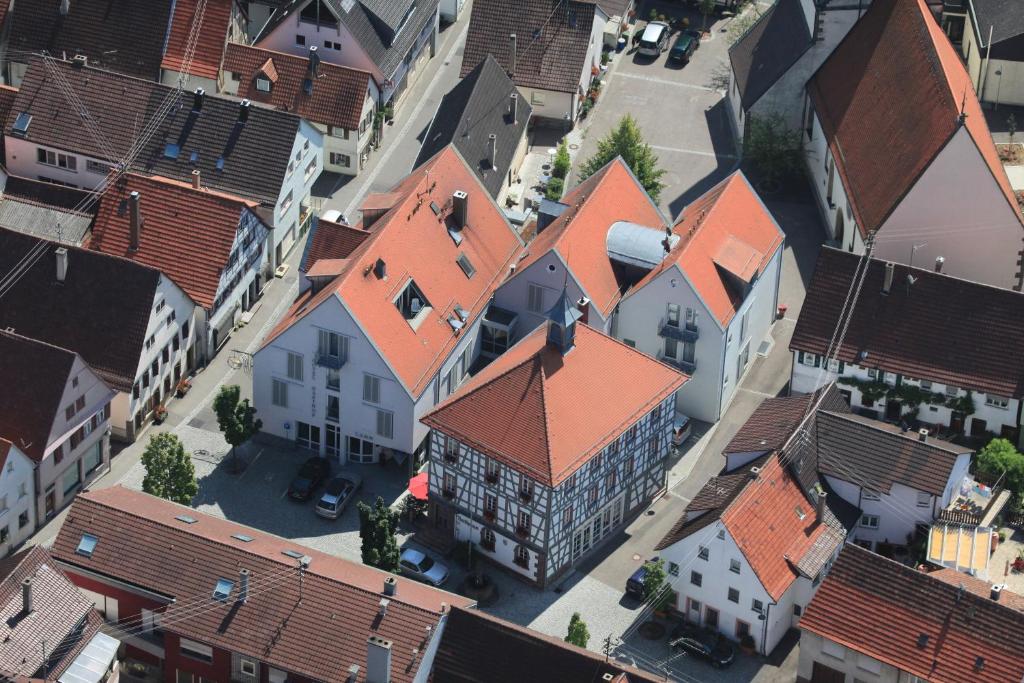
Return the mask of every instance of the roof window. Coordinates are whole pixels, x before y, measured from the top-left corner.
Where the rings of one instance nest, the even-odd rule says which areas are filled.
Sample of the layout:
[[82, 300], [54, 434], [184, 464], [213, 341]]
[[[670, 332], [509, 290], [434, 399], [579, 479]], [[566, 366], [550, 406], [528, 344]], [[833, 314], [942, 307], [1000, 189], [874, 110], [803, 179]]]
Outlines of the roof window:
[[430, 307], [430, 303], [416, 285], [414, 281], [410, 279], [406, 286], [395, 300], [395, 304], [404, 319], [414, 325], [413, 321], [421, 319]]
[[476, 271], [468, 257], [465, 253], [461, 253], [457, 258], [457, 262], [467, 278], [472, 278]]
[[32, 119], [32, 115], [26, 112], [20, 112], [17, 116], [12, 129], [12, 134], [18, 137], [25, 137]]
[[247, 543], [252, 541], [253, 537], [243, 534], [237, 533], [239, 534], [232, 534], [231, 538]]
[[294, 559], [301, 559], [304, 555], [298, 551], [292, 550], [286, 550], [281, 553]]
[[180, 148], [178, 144], [169, 142], [165, 146], [164, 153], [164, 157], [170, 159], [177, 159], [180, 152]]
[[234, 582], [230, 580], [222, 578], [219, 578], [213, 592], [213, 598], [222, 602], [227, 600], [234, 586]]
[[923, 649], [927, 647], [928, 639], [929, 641], [929, 637], [926, 633], [921, 633], [918, 637], [917, 642], [917, 646], [919, 649]]
[[177, 520], [187, 524], [193, 524], [198, 521], [194, 518], [187, 515], [179, 515], [174, 518]]
[[91, 557], [98, 542], [98, 538], [92, 534], [84, 533], [81, 538], [75, 552], [80, 555], [87, 557]]
[[802, 520], [806, 517], [806, 511], [799, 505], [795, 507], [795, 512], [799, 519]]

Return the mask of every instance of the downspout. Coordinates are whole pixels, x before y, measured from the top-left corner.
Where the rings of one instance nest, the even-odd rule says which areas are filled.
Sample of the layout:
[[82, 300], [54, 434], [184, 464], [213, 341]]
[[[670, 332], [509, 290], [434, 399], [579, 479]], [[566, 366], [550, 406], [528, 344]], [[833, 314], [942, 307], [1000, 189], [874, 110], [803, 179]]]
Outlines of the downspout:
[[986, 46], [986, 54], [979, 77], [978, 99], [984, 100], [984, 89], [987, 82], [987, 70], [989, 66], [992, 36], [994, 26], [990, 24], [990, 29], [988, 39]]
[[770, 609], [773, 603], [768, 602], [766, 606], [766, 610], [764, 616], [764, 626], [762, 634], [762, 642], [761, 651], [766, 654], [767, 642], [767, 635], [770, 611]]

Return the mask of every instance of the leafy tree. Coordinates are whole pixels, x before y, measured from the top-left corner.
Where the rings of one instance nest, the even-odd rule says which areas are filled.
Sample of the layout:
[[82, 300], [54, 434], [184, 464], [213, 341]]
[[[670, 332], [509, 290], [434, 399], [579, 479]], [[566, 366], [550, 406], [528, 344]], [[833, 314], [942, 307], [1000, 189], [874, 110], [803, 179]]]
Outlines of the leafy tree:
[[557, 177], [552, 177], [548, 182], [545, 192], [545, 197], [548, 199], [557, 201], [562, 197], [564, 190], [564, 179]]
[[744, 155], [755, 166], [764, 183], [774, 183], [799, 170], [802, 156], [802, 139], [799, 131], [788, 128], [782, 116], [778, 114], [772, 114], [765, 116], [751, 116], [749, 120], [750, 131], [744, 146]]
[[569, 623], [567, 636], [564, 638], [565, 642], [570, 643], [582, 648], [586, 648], [590, 637], [588, 628], [578, 612], [574, 612]]
[[671, 591], [666, 589], [666, 579], [667, 575], [664, 560], [658, 559], [645, 563], [645, 573], [643, 582], [644, 586], [644, 593], [647, 600], [649, 600], [656, 610], [661, 610], [671, 596]]
[[235, 460], [235, 448], [249, 440], [253, 436], [262, 428], [262, 420], [255, 419], [256, 409], [250, 403], [249, 399], [240, 400], [240, 387], [236, 385], [226, 385], [221, 388], [214, 400], [213, 408], [216, 414], [219, 427], [226, 440], [231, 446], [231, 458]]
[[700, 0], [699, 9], [703, 17], [702, 27], [702, 31], [706, 31], [708, 18], [715, 10], [715, 0]]
[[658, 167], [658, 158], [644, 140], [637, 121], [627, 113], [620, 120], [617, 126], [603, 139], [598, 142], [598, 151], [582, 164], [579, 173], [581, 181], [588, 178], [617, 157], [621, 157], [637, 178], [652, 199], [656, 201], [664, 185], [660, 180], [665, 171]]
[[571, 165], [571, 160], [566, 141], [563, 139], [558, 148], [553, 162], [552, 175], [556, 178], [565, 179], [570, 171]]
[[192, 460], [186, 453], [182, 444], [176, 435], [166, 432], [152, 436], [141, 457], [142, 463], [146, 471], [142, 486], [143, 492], [185, 505], [190, 505], [194, 496], [198, 493], [198, 485]]
[[1024, 496], [1024, 457], [1009, 440], [1002, 438], [994, 438], [976, 456], [976, 467], [978, 472], [994, 481], [1005, 474], [1003, 478], [1003, 486], [1013, 492], [1014, 496], [1019, 500]]
[[398, 573], [400, 552], [395, 534], [397, 529], [400, 513], [389, 508], [385, 503], [382, 497], [378, 497], [373, 507], [360, 501], [357, 505], [360, 521], [361, 554], [363, 563], [389, 572]]

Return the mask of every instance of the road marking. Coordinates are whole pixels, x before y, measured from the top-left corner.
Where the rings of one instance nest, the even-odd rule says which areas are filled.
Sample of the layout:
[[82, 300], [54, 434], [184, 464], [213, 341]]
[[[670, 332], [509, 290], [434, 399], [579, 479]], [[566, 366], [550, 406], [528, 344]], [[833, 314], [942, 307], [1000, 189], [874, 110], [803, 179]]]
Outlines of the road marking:
[[706, 92], [721, 92], [714, 88], [675, 81], [648, 76], [618, 72], [617, 76], [666, 85], [698, 90]]
[[256, 463], [264, 451], [265, 450], [261, 448], [251, 463], [247, 466], [245, 470], [238, 478], [240, 482]]
[[649, 145], [652, 149], [669, 152], [689, 154], [704, 156], [713, 158], [736, 159], [736, 155], [730, 154], [718, 154], [711, 152], [707, 152], [689, 149], [654, 145]]

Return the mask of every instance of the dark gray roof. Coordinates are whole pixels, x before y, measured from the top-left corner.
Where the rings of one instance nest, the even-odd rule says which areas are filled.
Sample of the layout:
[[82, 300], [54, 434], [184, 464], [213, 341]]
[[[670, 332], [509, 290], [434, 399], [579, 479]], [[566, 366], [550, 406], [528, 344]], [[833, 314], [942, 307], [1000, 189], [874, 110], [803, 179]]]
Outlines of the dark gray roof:
[[393, 37], [395, 32], [410, 9], [416, 5], [415, 0], [359, 0], [361, 4], [375, 25], [384, 28], [383, 34], [389, 34]]
[[[993, 49], [1000, 43], [1024, 34], [1024, 4], [1019, 0], [970, 0], [971, 10], [976, 20], [975, 27], [980, 48], [988, 46], [990, 26], [992, 30], [992, 43]], [[1024, 59], [1024, 54], [1018, 52], [1016, 59]]]
[[[240, 102], [207, 94], [198, 115], [192, 113], [194, 95], [183, 92], [134, 162], [133, 170], [189, 182], [194, 168], [201, 171], [203, 185], [274, 206], [284, 181], [301, 118], [252, 103], [246, 124], [239, 123]], [[54, 59], [52, 63], [83, 104], [117, 158], [126, 154], [141, 130], [150, 122], [165, 102], [175, 102], [174, 88], [90, 67], [74, 67], [71, 63]], [[24, 138], [30, 142], [81, 153], [101, 160], [108, 158], [93, 136], [85, 133], [80, 115], [70, 108], [43, 61], [33, 57], [4, 129], [9, 136], [15, 119], [21, 111], [34, 115]], [[179, 145], [177, 159], [166, 156], [167, 144]], [[198, 153], [194, 164], [190, 158], [193, 152]]]
[[[445, 96], [439, 106], [424, 140], [415, 167], [421, 165], [449, 144], [453, 144], [473, 169], [492, 197], [497, 197], [533, 111], [526, 98], [519, 97], [515, 121], [510, 114], [510, 95], [518, 92], [516, 86], [493, 57], [489, 55]], [[489, 134], [496, 134], [496, 163], [492, 168], [489, 158]]]
[[811, 35], [799, 0], [778, 0], [728, 51], [743, 108], [748, 109], [788, 70], [811, 45]]
[[627, 10], [633, 7], [633, 0], [598, 0], [599, 7], [611, 18], [615, 16], [625, 17]]

